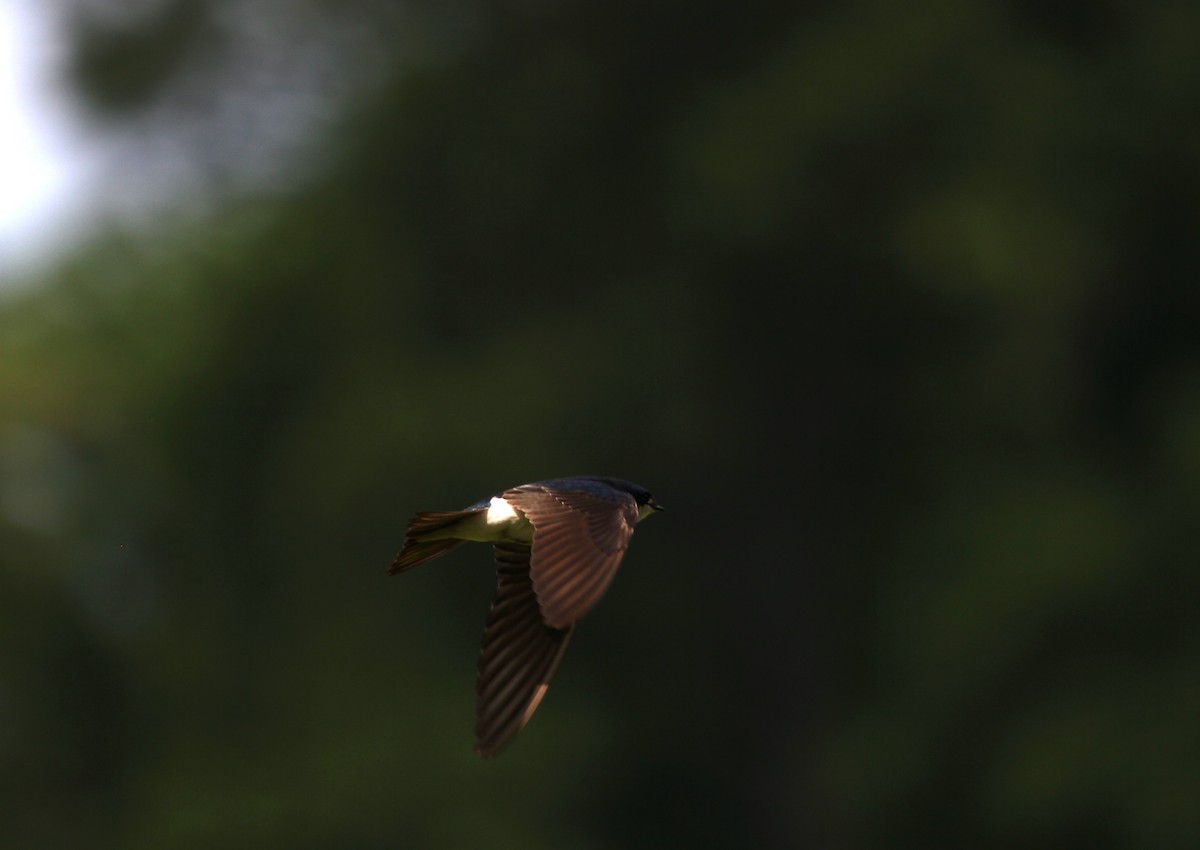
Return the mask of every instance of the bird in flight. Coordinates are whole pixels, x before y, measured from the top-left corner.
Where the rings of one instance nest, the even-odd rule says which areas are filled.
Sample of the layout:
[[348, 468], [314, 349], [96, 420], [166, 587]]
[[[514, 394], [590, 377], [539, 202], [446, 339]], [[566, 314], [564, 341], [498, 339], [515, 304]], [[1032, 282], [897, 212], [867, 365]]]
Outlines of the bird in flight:
[[476, 752], [488, 759], [498, 753], [527, 723], [542, 701], [578, 620], [594, 606], [607, 589], [625, 553], [637, 522], [661, 508], [645, 488], [630, 481], [611, 477], [583, 476], [542, 481], [514, 487], [459, 511], [420, 512], [409, 522], [404, 543], [388, 573], [401, 573], [450, 551], [465, 541], [492, 543], [499, 580], [484, 630], [476, 689]]

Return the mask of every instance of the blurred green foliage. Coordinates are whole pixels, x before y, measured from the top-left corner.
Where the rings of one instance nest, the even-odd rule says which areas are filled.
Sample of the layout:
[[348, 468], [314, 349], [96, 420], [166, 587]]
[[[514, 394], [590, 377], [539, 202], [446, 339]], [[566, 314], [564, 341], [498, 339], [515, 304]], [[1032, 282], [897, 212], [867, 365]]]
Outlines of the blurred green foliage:
[[[333, 126], [287, 187], [225, 193], [206, 216], [100, 238], [0, 304], [0, 827], [6, 847], [658, 848], [663, 847], [1195, 847], [1200, 841], [1200, 578], [1194, 553], [1200, 494], [1200, 111], [1200, 13], [1193, 4], [975, 2], [697, 5], [615, 3], [394, 5], [361, 0], [345, 7], [342, 24], [410, 48], [323, 107]], [[503, 758], [486, 764], [471, 754], [473, 661], [493, 580], [488, 551], [474, 547], [398, 580], [384, 575], [412, 511], [456, 507], [511, 484], [570, 473], [609, 473], [645, 482], [671, 510], [640, 529], [615, 588], [581, 630], [543, 710]], [[76, 67], [82, 94], [114, 123], [171, 95], [174, 75], [223, 64], [219, 4], [182, 0], [120, 30], [79, 24]], [[248, 4], [260, 32], [327, 34], [317, 4]], [[241, 126], [213, 126], [203, 139], [240, 138]]]

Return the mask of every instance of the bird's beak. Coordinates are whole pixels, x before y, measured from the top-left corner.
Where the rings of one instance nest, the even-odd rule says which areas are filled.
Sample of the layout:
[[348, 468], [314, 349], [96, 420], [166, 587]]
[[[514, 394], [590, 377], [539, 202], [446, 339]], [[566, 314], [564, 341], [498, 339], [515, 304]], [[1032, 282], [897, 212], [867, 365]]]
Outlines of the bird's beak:
[[652, 498], [647, 501], [647, 505], [654, 511], [661, 511], [665, 509]]

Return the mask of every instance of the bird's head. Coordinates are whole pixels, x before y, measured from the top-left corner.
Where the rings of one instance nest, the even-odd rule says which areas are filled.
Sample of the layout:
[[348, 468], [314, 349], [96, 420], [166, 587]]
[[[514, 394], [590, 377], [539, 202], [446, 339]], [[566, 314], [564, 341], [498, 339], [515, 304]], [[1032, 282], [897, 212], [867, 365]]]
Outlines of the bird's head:
[[662, 506], [657, 503], [649, 491], [640, 485], [626, 481], [622, 481], [617, 485], [627, 490], [634, 498], [638, 508], [638, 517], [639, 521], [655, 512], [663, 510]]

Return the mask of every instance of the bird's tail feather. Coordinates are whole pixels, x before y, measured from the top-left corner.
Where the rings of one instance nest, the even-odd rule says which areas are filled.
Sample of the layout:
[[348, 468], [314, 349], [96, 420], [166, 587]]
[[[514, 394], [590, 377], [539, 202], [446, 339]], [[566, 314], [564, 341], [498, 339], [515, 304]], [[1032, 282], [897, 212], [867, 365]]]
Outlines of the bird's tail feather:
[[463, 540], [438, 535], [439, 532], [444, 532], [464, 519], [473, 515], [479, 511], [441, 511], [419, 513], [409, 523], [404, 544], [389, 570], [389, 574], [395, 574], [415, 567], [448, 552], [461, 544]]

